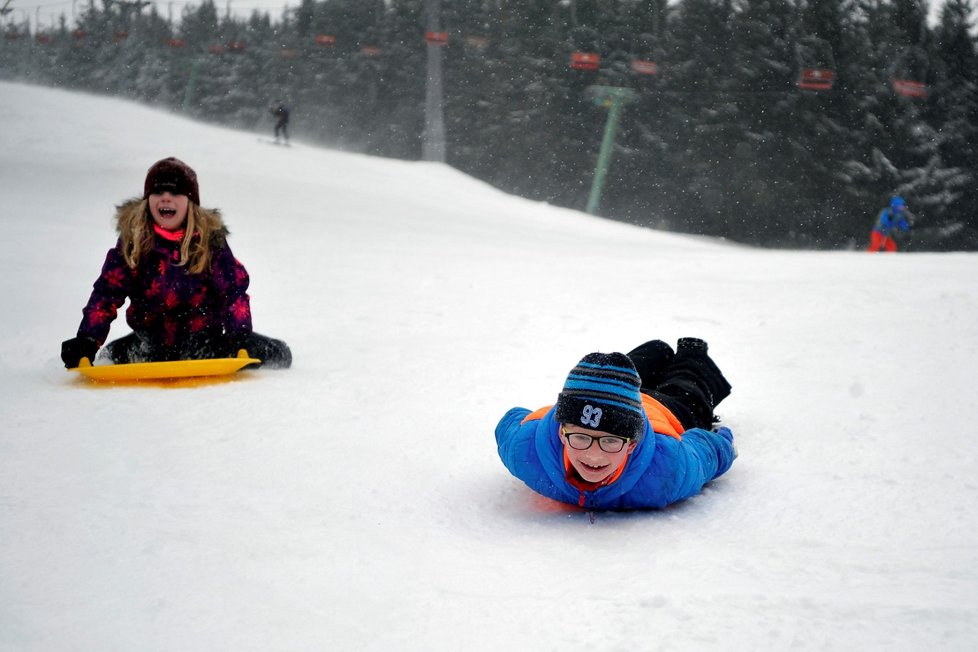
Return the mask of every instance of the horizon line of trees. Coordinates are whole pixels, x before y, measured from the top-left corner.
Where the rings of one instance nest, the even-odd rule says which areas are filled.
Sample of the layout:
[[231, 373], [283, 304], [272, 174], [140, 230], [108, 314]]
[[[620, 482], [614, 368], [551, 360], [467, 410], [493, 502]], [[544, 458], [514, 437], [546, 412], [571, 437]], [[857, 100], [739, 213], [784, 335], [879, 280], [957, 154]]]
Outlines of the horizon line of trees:
[[[721, 237], [769, 247], [862, 248], [874, 218], [894, 193], [905, 197], [917, 218], [910, 244], [912, 250], [978, 250], [978, 56], [972, 0], [945, 0], [937, 25], [928, 26], [925, 0], [684, 0], [670, 6], [666, 0], [440, 0], [441, 44], [447, 163], [508, 192], [581, 210], [586, 205], [608, 110], [592, 90], [595, 85], [632, 88], [633, 98], [624, 108], [599, 212], [604, 216], [656, 228]], [[30, 32], [28, 24], [6, 23], [0, 43], [0, 77], [131, 98], [227, 126], [271, 131], [270, 104], [281, 99], [292, 108], [292, 132], [301, 140], [388, 157], [421, 159], [424, 124], [427, 42], [424, 0], [306, 0], [276, 21], [261, 11], [243, 19], [221, 13], [212, 0], [186, 7], [178, 23], [162, 16], [145, 0], [91, 1], [71, 25], [63, 15], [57, 28]]]

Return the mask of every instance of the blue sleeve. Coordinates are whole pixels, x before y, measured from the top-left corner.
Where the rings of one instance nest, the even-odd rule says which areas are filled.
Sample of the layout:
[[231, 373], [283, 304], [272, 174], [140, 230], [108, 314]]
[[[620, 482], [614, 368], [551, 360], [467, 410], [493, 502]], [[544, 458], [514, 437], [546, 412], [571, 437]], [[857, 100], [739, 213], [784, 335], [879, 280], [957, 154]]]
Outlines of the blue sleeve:
[[495, 431], [498, 453], [504, 465], [515, 477], [521, 477], [517, 470], [522, 467], [529, 453], [527, 448], [532, 449], [533, 445], [533, 440], [530, 429], [521, 428], [523, 419], [531, 412], [524, 408], [511, 408], [502, 418], [498, 424]]
[[[542, 460], [537, 439], [539, 430], [546, 422], [541, 419], [523, 421], [530, 411], [523, 408], [513, 408], [506, 413], [497, 426], [495, 433], [500, 459], [512, 475], [522, 481], [535, 492], [556, 500], [573, 501], [574, 494], [566, 483], [559, 481], [563, 474], [562, 462], [556, 450]], [[572, 496], [564, 495], [571, 491]]]
[[882, 210], [879, 216], [878, 221], [879, 230], [886, 234], [892, 227], [892, 223], [890, 211], [888, 208]]
[[704, 485], [726, 472], [731, 466], [735, 457], [732, 433], [726, 428], [722, 428], [720, 433], [696, 428], [684, 431], [681, 442], [669, 437], [657, 437], [657, 451], [652, 465], [657, 469], [653, 472], [657, 477], [666, 496], [666, 504], [682, 500], [699, 493]]

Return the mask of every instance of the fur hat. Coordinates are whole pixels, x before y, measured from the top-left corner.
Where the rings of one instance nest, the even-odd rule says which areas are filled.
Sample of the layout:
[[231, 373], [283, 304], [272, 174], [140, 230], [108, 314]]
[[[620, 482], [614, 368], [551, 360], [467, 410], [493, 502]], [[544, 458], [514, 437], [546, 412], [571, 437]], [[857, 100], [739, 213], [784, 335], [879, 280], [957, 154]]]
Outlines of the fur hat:
[[647, 419], [642, 404], [640, 391], [641, 379], [632, 361], [624, 353], [589, 353], [571, 370], [559, 395], [555, 408], [555, 418], [560, 423], [568, 423], [639, 441], [643, 437]]
[[174, 194], [184, 194], [195, 204], [200, 206], [199, 189], [196, 172], [186, 164], [175, 157], [168, 157], [153, 164], [148, 171], [145, 181], [143, 199], [149, 198], [150, 193], [168, 191]]

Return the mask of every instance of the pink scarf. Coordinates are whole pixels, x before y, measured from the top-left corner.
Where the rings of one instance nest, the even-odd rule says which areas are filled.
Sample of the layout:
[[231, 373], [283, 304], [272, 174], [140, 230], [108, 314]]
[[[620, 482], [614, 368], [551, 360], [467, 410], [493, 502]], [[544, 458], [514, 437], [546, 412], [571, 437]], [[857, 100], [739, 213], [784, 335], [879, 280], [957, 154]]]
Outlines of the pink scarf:
[[183, 229], [176, 231], [169, 231], [154, 223], [153, 226], [155, 232], [165, 239], [173, 242], [177, 242], [182, 240], [186, 231]]

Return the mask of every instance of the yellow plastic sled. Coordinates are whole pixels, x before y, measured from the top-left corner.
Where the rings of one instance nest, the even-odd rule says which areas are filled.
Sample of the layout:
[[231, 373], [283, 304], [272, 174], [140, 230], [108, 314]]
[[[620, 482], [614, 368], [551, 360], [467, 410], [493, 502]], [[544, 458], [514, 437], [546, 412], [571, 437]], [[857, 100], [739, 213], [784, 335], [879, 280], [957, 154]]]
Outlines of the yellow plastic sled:
[[165, 380], [222, 376], [232, 374], [249, 364], [260, 363], [259, 359], [251, 358], [245, 350], [241, 349], [235, 358], [224, 358], [102, 365], [92, 366], [88, 358], [82, 358], [78, 367], [68, 370], [77, 372], [89, 379], [101, 382], [130, 382], [150, 380]]

